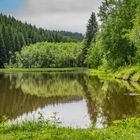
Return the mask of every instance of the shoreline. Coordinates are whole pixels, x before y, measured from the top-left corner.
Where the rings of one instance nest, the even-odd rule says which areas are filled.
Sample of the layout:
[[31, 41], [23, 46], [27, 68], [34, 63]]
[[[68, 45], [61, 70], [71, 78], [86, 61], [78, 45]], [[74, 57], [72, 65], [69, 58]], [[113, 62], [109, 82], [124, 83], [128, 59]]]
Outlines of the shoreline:
[[88, 69], [89, 68], [80, 67], [77, 67], [73, 68], [6, 68], [0, 69], [0, 73], [13, 72], [78, 72], [87, 71]]

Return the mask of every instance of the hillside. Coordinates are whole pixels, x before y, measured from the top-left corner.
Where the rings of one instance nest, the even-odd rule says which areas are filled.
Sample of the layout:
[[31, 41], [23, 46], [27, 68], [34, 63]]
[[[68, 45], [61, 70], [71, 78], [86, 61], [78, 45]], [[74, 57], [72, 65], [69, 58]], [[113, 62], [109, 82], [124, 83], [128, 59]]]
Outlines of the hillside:
[[0, 15], [0, 55], [0, 67], [4, 67], [5, 62], [6, 63], [9, 64], [10, 58], [13, 57], [13, 56], [16, 51], [20, 51], [23, 46], [26, 45], [33, 44], [37, 42], [41, 42], [45, 41], [50, 42], [78, 42], [82, 40], [83, 38], [82, 34], [63, 31], [51, 31], [40, 28], [35, 27], [37, 26], [33, 26], [30, 24], [20, 22], [22, 21], [17, 20], [13, 17], [8, 16], [1, 14]]

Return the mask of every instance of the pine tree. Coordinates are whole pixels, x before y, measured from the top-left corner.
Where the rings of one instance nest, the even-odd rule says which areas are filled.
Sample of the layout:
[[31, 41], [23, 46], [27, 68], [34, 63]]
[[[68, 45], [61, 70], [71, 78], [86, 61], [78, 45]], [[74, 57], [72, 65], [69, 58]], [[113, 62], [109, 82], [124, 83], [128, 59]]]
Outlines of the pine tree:
[[19, 34], [19, 39], [20, 45], [20, 49], [26, 44], [25, 39], [23, 35], [24, 34]]
[[[9, 43], [9, 53], [14, 54], [15, 43], [14, 42], [14, 35], [12, 30], [9, 26], [7, 31], [9, 32], [7, 33], [9, 36], [9, 40], [7, 40]], [[9, 55], [9, 57], [10, 57], [10, 56]]]
[[2, 29], [2, 31], [3, 39], [5, 47], [5, 60], [7, 63], [8, 57], [8, 41], [7, 40], [9, 39], [6, 32], [6, 28], [3, 24]]
[[87, 46], [88, 47], [91, 43], [91, 42], [94, 38], [98, 30], [98, 24], [96, 18], [96, 16], [94, 12], [92, 12], [91, 16], [88, 22], [86, 34]]
[[21, 45], [19, 39], [19, 37], [17, 35], [15, 38], [15, 46], [14, 51], [17, 52], [15, 51], [20, 51]]
[[1, 33], [0, 34], [0, 68], [3, 68], [4, 67], [5, 57], [5, 47], [3, 37]]
[[96, 16], [94, 12], [92, 12], [91, 16], [88, 22], [87, 28], [85, 41], [84, 42], [84, 46], [82, 51], [81, 60], [83, 64], [81, 65], [86, 66], [87, 65], [85, 61], [86, 61], [86, 56], [90, 47], [92, 40], [94, 40], [96, 34], [98, 30], [98, 24], [96, 18]]

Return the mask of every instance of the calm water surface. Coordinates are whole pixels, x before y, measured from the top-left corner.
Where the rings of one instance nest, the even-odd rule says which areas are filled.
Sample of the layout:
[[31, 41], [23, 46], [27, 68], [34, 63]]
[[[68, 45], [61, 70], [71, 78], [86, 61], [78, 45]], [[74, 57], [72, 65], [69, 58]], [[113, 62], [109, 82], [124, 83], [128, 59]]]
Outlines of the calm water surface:
[[9, 73], [5, 74], [0, 74], [0, 120], [4, 116], [8, 117], [10, 121], [15, 122], [21, 122], [24, 120], [34, 120], [38, 118], [41, 112], [45, 119], [53, 120], [55, 115], [62, 122], [61, 125], [65, 127], [82, 128], [87, 128], [91, 126], [98, 128], [102, 128], [107, 126], [111, 124], [115, 120], [126, 118], [135, 117], [140, 117], [140, 85], [137, 83], [129, 83], [125, 81], [114, 80], [112, 81], [106, 80], [101, 80], [97, 77], [89, 77], [85, 74], [71, 73], [33, 73]]

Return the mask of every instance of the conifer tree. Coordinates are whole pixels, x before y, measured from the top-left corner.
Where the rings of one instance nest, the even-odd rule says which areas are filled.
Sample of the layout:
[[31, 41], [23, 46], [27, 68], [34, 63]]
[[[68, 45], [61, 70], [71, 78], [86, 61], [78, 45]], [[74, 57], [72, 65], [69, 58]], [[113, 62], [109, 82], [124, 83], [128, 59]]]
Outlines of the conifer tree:
[[91, 16], [88, 22], [86, 34], [87, 46], [88, 47], [91, 43], [91, 42], [94, 38], [98, 30], [98, 24], [96, 18], [96, 16], [94, 12], [92, 12]]
[[94, 12], [92, 12], [91, 16], [88, 22], [87, 28], [86, 35], [84, 43], [84, 46], [82, 51], [81, 60], [83, 64], [81, 65], [86, 66], [87, 65], [86, 62], [86, 57], [92, 41], [92, 39], [93, 41], [98, 30], [98, 24], [96, 18], [96, 16]]
[[5, 47], [2, 34], [0, 32], [0, 68], [3, 68], [4, 67], [5, 57]]

